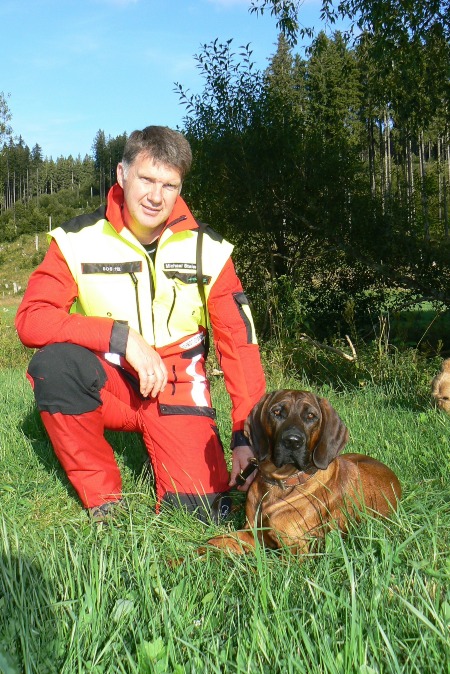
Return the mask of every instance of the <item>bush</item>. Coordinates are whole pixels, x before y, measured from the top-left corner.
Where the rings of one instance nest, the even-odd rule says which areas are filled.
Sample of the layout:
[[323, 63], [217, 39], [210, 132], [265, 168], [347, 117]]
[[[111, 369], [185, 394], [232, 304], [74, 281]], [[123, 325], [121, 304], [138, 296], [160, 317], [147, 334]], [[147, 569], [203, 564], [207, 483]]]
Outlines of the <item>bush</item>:
[[271, 341], [262, 344], [262, 350], [271, 388], [276, 388], [277, 381], [298, 378], [306, 382], [312, 389], [331, 388], [336, 391], [348, 391], [373, 386], [380, 388], [387, 397], [394, 397], [398, 400], [407, 400], [417, 408], [429, 407], [430, 402], [430, 381], [439, 369], [442, 359], [439, 355], [430, 357], [413, 348], [398, 349], [390, 344], [374, 341], [367, 344], [359, 344], [355, 346], [356, 360], [347, 360], [353, 356], [350, 343], [343, 339], [336, 339], [316, 345], [310, 340], [300, 337], [296, 340], [277, 342]]

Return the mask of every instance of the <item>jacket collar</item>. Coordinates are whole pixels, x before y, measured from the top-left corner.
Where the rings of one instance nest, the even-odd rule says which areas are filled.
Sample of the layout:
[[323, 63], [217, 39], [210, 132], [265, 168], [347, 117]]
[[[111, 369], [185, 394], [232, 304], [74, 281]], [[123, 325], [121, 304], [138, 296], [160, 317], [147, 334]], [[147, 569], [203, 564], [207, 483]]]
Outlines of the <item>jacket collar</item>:
[[[198, 229], [198, 224], [182, 197], [178, 196], [173, 210], [167, 222], [163, 231], [170, 229], [174, 233], [182, 231]], [[123, 219], [123, 210], [122, 208], [124, 199], [123, 194], [123, 190], [117, 182], [111, 188], [108, 193], [106, 211], [106, 217], [119, 234], [126, 225]]]

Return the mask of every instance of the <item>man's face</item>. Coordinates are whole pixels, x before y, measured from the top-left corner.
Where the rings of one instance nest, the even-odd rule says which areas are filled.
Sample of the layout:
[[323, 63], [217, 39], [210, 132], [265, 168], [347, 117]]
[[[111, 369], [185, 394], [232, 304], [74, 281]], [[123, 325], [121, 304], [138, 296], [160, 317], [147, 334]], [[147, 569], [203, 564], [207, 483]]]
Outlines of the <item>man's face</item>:
[[174, 167], [165, 164], [155, 163], [153, 159], [144, 153], [140, 153], [125, 173], [123, 164], [119, 163], [117, 169], [117, 181], [124, 191], [124, 219], [126, 224], [140, 242], [144, 244], [150, 243], [159, 235], [173, 208], [181, 189], [181, 179], [180, 172]]

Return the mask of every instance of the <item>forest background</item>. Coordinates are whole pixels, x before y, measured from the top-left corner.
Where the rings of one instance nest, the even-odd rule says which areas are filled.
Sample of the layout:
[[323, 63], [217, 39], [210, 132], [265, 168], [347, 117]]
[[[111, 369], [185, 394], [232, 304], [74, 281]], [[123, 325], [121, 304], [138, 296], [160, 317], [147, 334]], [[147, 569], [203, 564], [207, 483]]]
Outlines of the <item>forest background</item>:
[[[252, 302], [260, 336], [277, 339], [293, 352], [303, 335], [332, 344], [347, 336], [347, 343], [387, 339], [391, 322], [420, 308], [429, 322], [419, 334], [394, 334], [398, 340], [432, 353], [446, 355], [450, 348], [449, 330], [443, 330], [450, 305], [449, 225], [450, 161], [449, 112], [450, 80], [449, 5], [438, 0], [345, 0], [333, 3], [323, 0], [322, 18], [330, 27], [339, 18], [347, 18], [348, 32], [318, 32], [300, 27], [301, 4], [295, 0], [253, 0], [250, 12], [275, 14], [280, 31], [277, 47], [265, 71], [254, 68], [251, 47], [213, 40], [194, 56], [203, 81], [203, 91], [192, 95], [181, 83], [173, 84], [185, 109], [182, 129], [191, 143], [195, 159], [192, 172], [183, 186], [183, 194], [198, 218], [209, 223], [235, 244], [235, 263]], [[12, 126], [6, 94], [0, 94], [0, 245], [4, 245], [49, 230], [76, 215], [96, 208], [116, 179], [115, 172], [127, 134], [112, 137], [100, 129], [93, 140], [91, 156], [44, 158], [38, 142], [30, 149]], [[33, 269], [46, 251], [36, 243], [35, 254], [24, 253], [23, 268]], [[14, 278], [1, 278], [3, 294], [20, 290]], [[299, 37], [311, 39], [303, 57], [295, 49]]]

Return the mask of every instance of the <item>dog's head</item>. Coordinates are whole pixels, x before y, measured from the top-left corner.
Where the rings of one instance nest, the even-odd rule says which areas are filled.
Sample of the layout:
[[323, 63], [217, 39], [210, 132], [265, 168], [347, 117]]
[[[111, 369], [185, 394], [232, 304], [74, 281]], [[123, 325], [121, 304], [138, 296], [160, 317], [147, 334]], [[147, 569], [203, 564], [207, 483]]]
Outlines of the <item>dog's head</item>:
[[441, 368], [441, 370], [432, 381], [431, 389], [433, 398], [437, 407], [442, 410], [450, 414], [450, 358], [443, 361]]
[[320, 398], [309, 392], [285, 389], [266, 394], [253, 409], [246, 421], [244, 430], [259, 463], [268, 460], [277, 468], [289, 464], [293, 465], [299, 470], [303, 470], [312, 465], [320, 469], [326, 469], [346, 444], [348, 439], [348, 430], [334, 409], [326, 399]]

